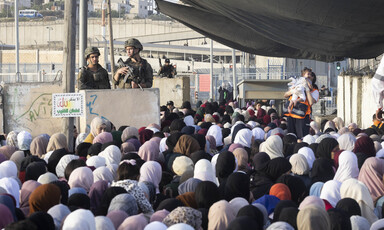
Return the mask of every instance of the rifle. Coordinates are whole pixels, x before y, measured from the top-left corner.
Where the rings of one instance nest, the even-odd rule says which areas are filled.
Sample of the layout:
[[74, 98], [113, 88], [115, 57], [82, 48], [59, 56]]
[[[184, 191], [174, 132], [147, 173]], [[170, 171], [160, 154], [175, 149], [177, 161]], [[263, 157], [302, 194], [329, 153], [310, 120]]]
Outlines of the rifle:
[[161, 58], [157, 58], [159, 59], [159, 64], [161, 70], [162, 67]]
[[128, 68], [128, 72], [127, 73], [124, 77], [123, 82], [126, 83], [128, 79], [134, 82], [143, 90], [143, 89], [140, 84], [140, 78], [139, 76], [135, 76], [133, 72], [133, 68], [125, 63], [124, 62], [121, 57], [118, 61], [117, 63], [120, 69], [122, 67], [126, 67]]

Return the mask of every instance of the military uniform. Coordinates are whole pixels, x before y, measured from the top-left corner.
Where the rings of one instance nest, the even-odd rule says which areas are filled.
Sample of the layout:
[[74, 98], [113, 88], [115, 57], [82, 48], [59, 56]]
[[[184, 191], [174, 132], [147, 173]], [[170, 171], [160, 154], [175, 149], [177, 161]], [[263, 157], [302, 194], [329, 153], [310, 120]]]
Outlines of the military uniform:
[[175, 72], [174, 66], [170, 65], [163, 65], [159, 71], [158, 74], [159, 75], [162, 77], [171, 78], [173, 78], [176, 73], [175, 74], [176, 70]]
[[[130, 58], [129, 58], [123, 63], [125, 64], [118, 67], [120, 68], [124, 67], [124, 65], [132, 67], [132, 71], [134, 76], [132, 76], [133, 78], [137, 78], [139, 84], [145, 84], [145, 88], [150, 88], [152, 87], [153, 79], [153, 70], [151, 66], [145, 59], [141, 58], [140, 62], [132, 62]], [[127, 79], [125, 83], [124, 80], [125, 76], [120, 74], [117, 82], [114, 78], [112, 80], [115, 85], [119, 85], [117, 86], [122, 89], [132, 88], [131, 85], [131, 77]]]
[[111, 89], [110, 81], [109, 80], [108, 73], [101, 65], [97, 64], [97, 68], [96, 72], [91, 71], [89, 67], [85, 66], [81, 68], [78, 77], [78, 88], [79, 90], [86, 89]]

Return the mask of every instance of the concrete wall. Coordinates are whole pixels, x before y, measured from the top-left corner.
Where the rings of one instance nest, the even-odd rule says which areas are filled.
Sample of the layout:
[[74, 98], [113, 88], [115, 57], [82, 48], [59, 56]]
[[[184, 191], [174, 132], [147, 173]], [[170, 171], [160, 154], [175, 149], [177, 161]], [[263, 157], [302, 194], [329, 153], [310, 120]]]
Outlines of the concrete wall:
[[364, 128], [369, 128], [372, 124], [372, 115], [376, 112], [376, 107], [373, 99], [371, 87], [371, 77], [367, 76], [338, 76], [338, 83], [337, 106], [337, 116], [341, 117], [345, 122], [346, 126], [352, 122], [357, 123], [359, 127]]
[[133, 126], [139, 128], [143, 126], [147, 126], [152, 123], [160, 124], [160, 109], [159, 100], [160, 96], [159, 89], [155, 88], [140, 90], [142, 89], [110, 90], [80, 90], [85, 95], [86, 103], [86, 116], [81, 118], [80, 119], [80, 132], [85, 132], [89, 129], [92, 119], [97, 116], [100, 116], [110, 121], [118, 128], [123, 125]]
[[190, 80], [189, 76], [179, 76], [179, 77], [168, 79], [170, 78], [163, 78], [155, 77], [153, 83], [153, 87], [156, 88], [160, 88], [160, 105], [166, 105], [166, 101], [172, 100], [174, 103], [175, 107], [181, 107], [182, 103], [185, 101], [191, 101], [190, 96]]
[[62, 93], [62, 87], [60, 84], [44, 83], [16, 83], [14, 84], [6, 84], [4, 90], [4, 108], [3, 112], [4, 118], [4, 132], [7, 133], [14, 130], [19, 131], [25, 130], [29, 132], [34, 136], [44, 133], [51, 135], [61, 131], [62, 123], [62, 118], [54, 118], [51, 116], [52, 112], [52, 107], [51, 103], [52, 97], [52, 93]]

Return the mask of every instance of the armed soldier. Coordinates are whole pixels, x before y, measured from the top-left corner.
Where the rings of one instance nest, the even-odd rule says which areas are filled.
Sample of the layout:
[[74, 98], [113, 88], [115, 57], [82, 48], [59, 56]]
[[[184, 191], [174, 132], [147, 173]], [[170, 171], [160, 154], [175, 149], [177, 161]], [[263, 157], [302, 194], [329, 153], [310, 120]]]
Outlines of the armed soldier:
[[99, 59], [100, 53], [97, 47], [88, 47], [85, 51], [84, 56], [87, 61], [88, 65], [81, 68], [78, 75], [78, 90], [87, 89], [111, 89], [110, 81], [109, 80], [108, 73], [99, 63]]
[[152, 87], [153, 77], [153, 71], [151, 65], [144, 59], [140, 57], [140, 53], [143, 49], [142, 45], [136, 38], [131, 38], [125, 42], [125, 48], [128, 55], [128, 58], [124, 63], [122, 59], [119, 59], [118, 64], [118, 69], [115, 74], [113, 78], [113, 83], [122, 89], [131, 88], [148, 88]]
[[161, 67], [158, 72], [158, 75], [162, 76], [160, 77], [173, 78], [176, 74], [176, 70], [172, 64], [170, 64], [170, 59], [165, 59], [165, 64], [162, 66]]

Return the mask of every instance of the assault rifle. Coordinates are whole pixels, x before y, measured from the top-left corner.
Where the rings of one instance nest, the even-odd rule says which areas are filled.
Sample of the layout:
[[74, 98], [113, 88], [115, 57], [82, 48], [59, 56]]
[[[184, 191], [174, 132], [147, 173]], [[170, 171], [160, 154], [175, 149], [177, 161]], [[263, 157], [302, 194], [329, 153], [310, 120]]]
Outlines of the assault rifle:
[[128, 79], [129, 80], [135, 82], [143, 91], [143, 89], [140, 84], [140, 78], [139, 76], [135, 76], [133, 72], [133, 68], [125, 63], [124, 62], [121, 57], [118, 61], [117, 63], [120, 69], [122, 67], [126, 67], [128, 68], [128, 72], [127, 73], [124, 77], [123, 82], [126, 83]]

